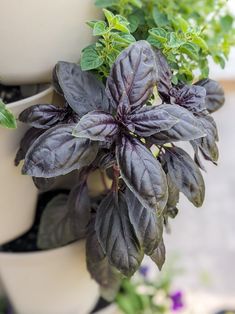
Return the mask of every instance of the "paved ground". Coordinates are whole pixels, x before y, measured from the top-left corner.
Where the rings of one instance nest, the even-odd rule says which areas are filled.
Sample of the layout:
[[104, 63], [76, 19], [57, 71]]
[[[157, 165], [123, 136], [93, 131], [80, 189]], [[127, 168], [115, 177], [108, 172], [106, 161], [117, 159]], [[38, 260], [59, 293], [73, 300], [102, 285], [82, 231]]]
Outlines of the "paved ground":
[[[205, 178], [207, 190], [206, 193], [206, 200], [203, 208], [195, 209], [186, 199], [182, 198], [181, 205], [181, 211], [178, 217], [172, 224], [172, 234], [166, 237], [168, 257], [175, 252], [180, 256], [180, 264], [185, 270], [185, 274], [179, 277], [176, 281], [177, 286], [186, 290], [193, 291], [193, 294], [209, 293], [208, 300], [215, 305], [215, 300], [223, 302], [224, 296], [228, 299], [225, 303], [235, 306], [235, 93], [229, 93], [227, 96], [227, 102], [224, 108], [213, 116], [218, 124], [220, 136], [220, 161], [218, 167], [212, 165], [208, 163]], [[198, 314], [207, 314], [212, 313], [205, 308]], [[198, 297], [197, 302], [202, 304], [202, 298]]]

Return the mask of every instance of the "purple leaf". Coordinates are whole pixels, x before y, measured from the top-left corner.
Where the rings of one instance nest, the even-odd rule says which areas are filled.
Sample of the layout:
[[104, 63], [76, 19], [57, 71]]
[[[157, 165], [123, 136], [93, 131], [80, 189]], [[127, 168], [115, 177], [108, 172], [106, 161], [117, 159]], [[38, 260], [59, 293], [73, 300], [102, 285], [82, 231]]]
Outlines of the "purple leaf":
[[203, 155], [205, 159], [216, 163], [217, 162], [219, 157], [219, 153], [218, 148], [216, 142], [218, 142], [219, 138], [218, 137], [218, 133], [216, 124], [213, 118], [209, 115], [203, 115], [198, 117], [198, 118], [202, 124], [206, 133], [206, 137], [194, 140], [194, 144], [197, 145]]
[[150, 256], [151, 258], [155, 263], [158, 267], [160, 271], [161, 270], [165, 262], [166, 256], [166, 251], [163, 239], [162, 240], [158, 246]]
[[211, 113], [215, 112], [223, 106], [225, 101], [225, 96], [224, 91], [221, 85], [217, 82], [213, 80], [209, 79], [205, 79], [196, 83], [196, 85], [203, 86], [206, 90], [206, 104], [207, 110]]
[[98, 144], [87, 139], [76, 138], [72, 135], [72, 131], [75, 125], [59, 125], [48, 130], [35, 141], [26, 154], [24, 166], [22, 170], [23, 174], [27, 174], [31, 176], [49, 178], [67, 174], [76, 169], [80, 169], [90, 164], [96, 157], [98, 150]]
[[22, 139], [21, 138], [20, 146], [17, 152], [15, 159], [15, 166], [18, 166], [21, 160], [25, 160], [24, 159], [29, 149], [37, 138], [38, 138], [46, 131], [43, 129], [30, 128], [24, 135]]
[[67, 62], [59, 62], [56, 66], [55, 71], [57, 80], [60, 87], [67, 102], [72, 109], [81, 117], [91, 111], [98, 110], [103, 110], [108, 112], [112, 112], [109, 101], [105, 93], [105, 89], [103, 85], [94, 75], [89, 72], [85, 72], [81, 70], [80, 66], [76, 64]]
[[116, 155], [121, 174], [123, 179], [129, 188], [136, 196], [143, 206], [150, 210], [157, 210], [161, 213], [164, 209], [167, 201], [168, 195], [166, 176], [159, 162], [143, 144], [135, 138], [128, 137], [124, 135], [117, 144], [116, 151]]
[[167, 111], [165, 111], [163, 107], [157, 106], [153, 106], [149, 107], [145, 107], [138, 111], [139, 112], [134, 113], [128, 117], [130, 120], [134, 128], [136, 134], [143, 137], [147, 137], [155, 134], [162, 131], [168, 130], [174, 126], [179, 120], [175, 117], [170, 115]]
[[157, 77], [156, 61], [155, 58], [154, 53], [150, 45], [147, 41], [139, 41], [126, 48], [117, 59], [112, 68], [111, 73], [107, 80], [107, 85], [106, 89], [108, 97], [110, 98], [115, 108], [118, 108], [124, 93], [128, 96], [130, 105], [133, 110], [140, 108], [146, 103], [152, 94], [154, 86], [156, 85]]
[[182, 107], [177, 105], [172, 105], [165, 104], [158, 106], [168, 112], [172, 116], [179, 120], [171, 129], [164, 131], [158, 133], [150, 137], [150, 139], [153, 144], [157, 144], [162, 145], [168, 143], [182, 141], [188, 141], [206, 136], [206, 132], [205, 132], [204, 128], [199, 119], [186, 109]]
[[121, 274], [109, 263], [108, 259], [103, 250], [98, 240], [97, 235], [95, 229], [95, 216], [93, 216], [90, 221], [88, 228], [88, 233], [86, 243], [86, 255], [87, 267], [93, 279], [95, 279], [97, 283], [99, 283], [101, 289], [101, 293], [102, 297], [111, 301], [116, 295], [119, 290], [121, 282]]
[[185, 108], [194, 113], [197, 113], [202, 112], [206, 110], [206, 106], [205, 102], [206, 98], [206, 91], [204, 87], [194, 85], [190, 86], [191, 85], [184, 85], [186, 86], [176, 88], [172, 88], [170, 92], [171, 99], [171, 103], [174, 104], [179, 105]]
[[83, 138], [87, 138], [96, 141], [112, 141], [114, 137], [118, 132], [119, 128], [117, 123], [113, 116], [110, 114], [100, 111], [92, 111], [87, 114], [81, 118], [81, 119], [73, 131], [73, 135], [77, 137]]
[[65, 117], [67, 112], [65, 108], [60, 108], [56, 106], [48, 104], [43, 104], [41, 105], [35, 105], [28, 108], [23, 111], [19, 116], [19, 120], [24, 123], [26, 123], [31, 126], [34, 127], [43, 129], [47, 129], [64, 120]]
[[170, 99], [169, 92], [172, 87], [172, 82], [171, 84], [172, 76], [173, 76], [170, 68], [165, 57], [164, 56], [161, 51], [156, 49], [155, 52], [157, 67], [159, 75], [159, 79], [157, 84], [157, 88], [160, 96], [165, 102], [169, 103], [170, 101]]
[[168, 174], [170, 178], [176, 187], [197, 207], [202, 206], [205, 196], [205, 186], [203, 178], [201, 173], [198, 167], [188, 154], [182, 149], [177, 147], [173, 147], [171, 148], [166, 148], [164, 156], [168, 170]]
[[140, 265], [144, 255], [140, 247], [140, 245], [136, 236], [132, 225], [129, 218], [127, 203], [123, 194], [119, 190], [118, 194], [111, 192], [102, 201], [97, 211], [95, 227], [99, 242], [108, 258], [110, 263], [123, 274], [128, 277], [134, 274]]
[[159, 244], [162, 239], [163, 229], [163, 220], [161, 216], [157, 216], [156, 210], [150, 210], [144, 207], [139, 201], [133, 193], [127, 188], [125, 193], [125, 197], [127, 202], [130, 221], [135, 231], [135, 233], [141, 246], [143, 247], [146, 254], [151, 255], [152, 253]]

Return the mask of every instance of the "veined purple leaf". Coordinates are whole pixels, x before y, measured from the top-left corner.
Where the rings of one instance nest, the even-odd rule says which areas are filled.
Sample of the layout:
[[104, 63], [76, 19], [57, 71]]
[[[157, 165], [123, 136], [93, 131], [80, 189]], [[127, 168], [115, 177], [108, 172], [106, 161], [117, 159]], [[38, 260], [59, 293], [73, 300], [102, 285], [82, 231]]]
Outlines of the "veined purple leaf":
[[112, 101], [113, 105], [117, 108], [121, 101], [123, 94], [126, 93], [129, 99], [130, 105], [133, 110], [140, 108], [147, 102], [152, 93], [157, 80], [157, 72], [155, 56], [150, 44], [146, 41], [139, 41], [126, 48], [117, 59], [112, 68], [111, 73], [107, 80], [107, 85], [106, 90], [107, 94]]
[[101, 111], [92, 111], [81, 118], [81, 119], [73, 131], [73, 135], [77, 137], [83, 138], [87, 138], [96, 141], [112, 141], [115, 135], [117, 134], [119, 129], [118, 125], [116, 121], [112, 115]]
[[30, 128], [24, 135], [22, 139], [21, 138], [20, 146], [17, 152], [15, 159], [15, 166], [18, 166], [21, 160], [24, 160], [25, 156], [26, 156], [27, 152], [36, 139], [40, 137], [45, 131], [44, 129]]
[[198, 117], [198, 118], [202, 124], [206, 133], [206, 137], [200, 138], [202, 139], [197, 139], [193, 141], [195, 145], [197, 145], [203, 155], [205, 159], [213, 162], [217, 162], [219, 157], [219, 153], [218, 148], [216, 143], [217, 143], [219, 139], [218, 137], [218, 133], [216, 124], [213, 118], [209, 115], [203, 115]]
[[102, 201], [97, 211], [95, 227], [99, 242], [108, 258], [110, 263], [124, 275], [129, 277], [129, 276], [133, 275], [140, 265], [144, 255], [134, 231], [134, 230], [129, 218], [127, 204], [124, 196], [122, 192], [114, 193], [116, 192], [111, 192]]
[[149, 107], [145, 107], [132, 114], [128, 117], [130, 120], [134, 128], [136, 134], [143, 137], [147, 137], [155, 134], [162, 131], [168, 130], [174, 126], [179, 120], [179, 119], [171, 115], [165, 110], [164, 111], [163, 107], [157, 106], [153, 106]]
[[154, 261], [157, 266], [158, 266], [159, 270], [161, 270], [165, 262], [166, 256], [166, 252], [165, 245], [163, 239], [162, 240], [159, 245], [155, 250], [151, 256], [150, 256], [153, 261]]
[[95, 217], [92, 217], [89, 224], [88, 229], [88, 233], [86, 243], [86, 255], [87, 267], [93, 279], [100, 285], [102, 297], [111, 301], [113, 300], [119, 290], [121, 282], [121, 274], [109, 263], [108, 259], [103, 250], [98, 240], [97, 235], [95, 229]]
[[172, 72], [168, 64], [166, 59], [160, 50], [154, 49], [155, 52], [157, 67], [159, 75], [159, 79], [157, 84], [157, 88], [160, 96], [165, 102], [169, 103], [170, 101], [170, 99], [169, 92], [172, 87], [172, 82], [171, 84], [172, 76]]
[[139, 201], [134, 194], [127, 188], [125, 193], [125, 197], [127, 202], [130, 221], [134, 228], [135, 232], [140, 244], [144, 249], [144, 250], [147, 255], [151, 255], [162, 239], [163, 229], [163, 220], [162, 216], [158, 216], [156, 211], [152, 209], [152, 210], [145, 208]]
[[184, 85], [186, 86], [176, 88], [172, 88], [170, 92], [171, 99], [171, 103], [174, 104], [179, 105], [185, 108], [194, 113], [198, 113], [202, 112], [206, 110], [206, 91], [204, 87], [195, 85], [189, 86], [191, 85]]
[[88, 166], [96, 157], [98, 150], [98, 146], [97, 142], [92, 142], [88, 139], [76, 138], [72, 135], [72, 131], [76, 125], [59, 125], [48, 130], [35, 141], [28, 151], [25, 157], [25, 162], [22, 171], [23, 174], [27, 174], [31, 176], [49, 178], [64, 175], [76, 169], [80, 169], [85, 166]]
[[39, 248], [44, 249], [48, 249], [57, 248], [83, 238], [86, 236], [87, 228], [90, 216], [90, 202], [86, 185], [78, 185], [72, 191], [69, 197], [63, 194], [59, 195], [52, 200], [46, 207], [43, 213], [41, 220], [38, 237], [38, 244]]
[[182, 141], [188, 141], [206, 136], [206, 132], [205, 132], [204, 128], [199, 119], [186, 109], [180, 106], [176, 105], [162, 104], [164, 105], [158, 106], [168, 112], [170, 115], [175, 117], [178, 121], [171, 129], [164, 131], [158, 133], [150, 137], [150, 139], [153, 144], [157, 144], [162, 145], [168, 143]]
[[34, 127], [43, 129], [47, 129], [53, 126], [57, 123], [63, 121], [66, 115], [66, 109], [64, 108], [60, 108], [56, 106], [48, 104], [44, 104], [40, 105], [35, 105], [24, 110], [19, 116], [19, 120], [24, 123], [26, 123], [31, 126]]
[[143, 144], [135, 138], [128, 137], [124, 135], [117, 144], [116, 151], [116, 155], [121, 174], [123, 179], [129, 188], [136, 196], [143, 206], [150, 210], [157, 210], [161, 213], [163, 211], [167, 202], [168, 194], [166, 176], [159, 162]]
[[213, 80], [209, 79], [205, 79], [196, 83], [196, 85], [203, 86], [206, 90], [206, 104], [207, 110], [211, 113], [215, 112], [223, 106], [225, 101], [225, 96], [224, 91], [221, 85], [217, 82]]
[[111, 109], [110, 103], [106, 95], [104, 86], [94, 75], [89, 72], [82, 71], [80, 66], [76, 64], [67, 62], [59, 62], [56, 66], [55, 70], [59, 85], [63, 92], [63, 94], [70, 107], [81, 117], [91, 111], [96, 110], [103, 110], [109, 112], [113, 111]]
[[200, 207], [203, 203], [205, 195], [205, 186], [203, 178], [201, 173], [198, 167], [188, 154], [182, 149], [177, 147], [173, 147], [168, 149], [167, 147], [164, 155], [164, 159], [166, 160], [168, 172], [169, 177], [178, 189], [185, 194], [185, 195], [196, 207]]

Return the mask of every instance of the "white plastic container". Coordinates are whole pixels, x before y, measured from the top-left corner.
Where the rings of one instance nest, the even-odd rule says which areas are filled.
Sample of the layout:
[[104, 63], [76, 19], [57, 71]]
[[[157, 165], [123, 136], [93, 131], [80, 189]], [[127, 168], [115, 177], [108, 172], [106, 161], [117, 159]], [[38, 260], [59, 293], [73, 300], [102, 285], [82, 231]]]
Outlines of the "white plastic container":
[[97, 9], [94, 4], [94, 0], [0, 0], [0, 35], [1, 41], [0, 64], [0, 83], [10, 85], [18, 84], [17, 85], [49, 82], [51, 77], [51, 70], [58, 61], [66, 61], [77, 62], [80, 57], [81, 50], [91, 43], [93, 39], [92, 35], [92, 31], [86, 23], [87, 21], [100, 18], [102, 14], [100, 9]]
[[[28, 230], [32, 225], [34, 217], [37, 198], [37, 191], [30, 177], [21, 175], [21, 167], [15, 167], [14, 162], [15, 155], [19, 147], [19, 144], [22, 137], [26, 130], [26, 126], [18, 122], [18, 128], [15, 130], [5, 129], [0, 127], [0, 181], [0, 245], [9, 241], [19, 236]], [[7, 106], [14, 114], [17, 117], [25, 109], [35, 104], [46, 103], [51, 103], [53, 98], [53, 89], [50, 88], [36, 95], [17, 102], [12, 103]]]
[[94, 308], [99, 296], [99, 288], [95, 281], [92, 280], [86, 268], [85, 249], [85, 241], [80, 241], [73, 244], [58, 249], [47, 251], [21, 254], [17, 253], [0, 253], [0, 275], [4, 284], [7, 294], [13, 306], [18, 314], [88, 314]]

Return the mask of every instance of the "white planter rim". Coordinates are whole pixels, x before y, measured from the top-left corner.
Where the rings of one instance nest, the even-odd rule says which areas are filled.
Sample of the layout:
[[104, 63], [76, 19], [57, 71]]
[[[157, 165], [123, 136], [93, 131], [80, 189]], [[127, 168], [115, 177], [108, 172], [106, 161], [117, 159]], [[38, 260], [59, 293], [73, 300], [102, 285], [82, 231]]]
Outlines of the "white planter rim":
[[63, 255], [63, 251], [66, 250], [71, 250], [71, 251], [81, 243], [80, 240], [64, 246], [58, 248], [45, 250], [28, 252], [8, 252], [0, 251], [0, 259], [13, 259], [11, 258], [18, 259], [26, 259], [24, 258], [31, 259], [36, 259], [40, 258], [44, 259], [44, 258], [54, 254], [57, 253], [57, 257], [60, 253]]
[[6, 105], [8, 110], [9, 109], [12, 110], [20, 106], [38, 99], [39, 98], [41, 98], [53, 92], [54, 88], [51, 86], [48, 88], [47, 88], [41, 92], [38, 93], [32, 96], [25, 98], [21, 100], [10, 103]]

